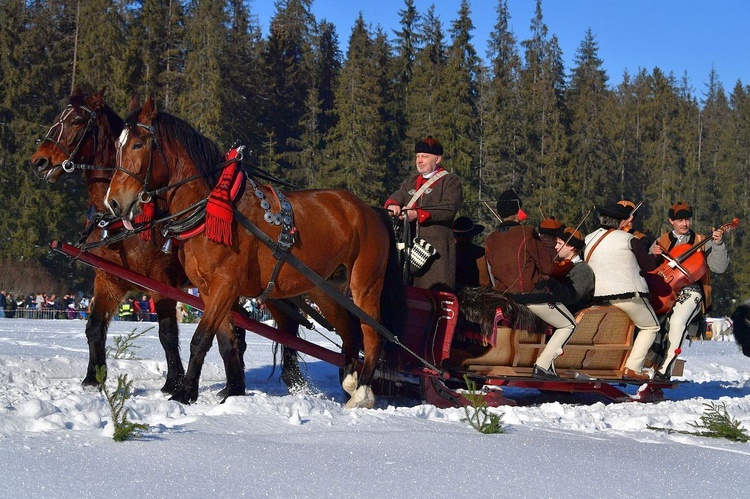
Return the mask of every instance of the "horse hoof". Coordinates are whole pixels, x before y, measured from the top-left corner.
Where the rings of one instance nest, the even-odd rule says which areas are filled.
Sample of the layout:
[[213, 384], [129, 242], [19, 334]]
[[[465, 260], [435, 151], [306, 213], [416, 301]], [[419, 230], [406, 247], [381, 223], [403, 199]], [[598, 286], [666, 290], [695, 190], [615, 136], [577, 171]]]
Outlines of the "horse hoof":
[[194, 394], [190, 393], [188, 390], [180, 389], [168, 400], [176, 401], [185, 405], [189, 405], [197, 400], [197, 392]]
[[168, 394], [175, 394], [178, 390], [181, 383], [181, 379], [172, 379], [174, 380], [167, 379], [165, 383], [161, 389], [161, 392]]
[[344, 379], [342, 383], [342, 387], [346, 393], [352, 396], [357, 388], [358, 380], [358, 374], [356, 372], [347, 375]]
[[345, 405], [345, 409], [364, 408], [370, 409], [374, 407], [375, 401], [373, 390], [368, 386], [360, 386], [352, 395], [349, 401]]
[[81, 384], [84, 388], [96, 388], [100, 389], [101, 387], [98, 381], [94, 378], [87, 376], [88, 377], [84, 378]]

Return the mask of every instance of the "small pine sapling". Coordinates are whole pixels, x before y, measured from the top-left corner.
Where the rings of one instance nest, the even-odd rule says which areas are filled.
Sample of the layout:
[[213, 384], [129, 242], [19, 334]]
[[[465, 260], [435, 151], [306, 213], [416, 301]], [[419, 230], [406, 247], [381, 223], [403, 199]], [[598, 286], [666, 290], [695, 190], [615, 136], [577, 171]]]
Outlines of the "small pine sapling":
[[115, 348], [109, 347], [106, 348], [106, 353], [108, 357], [116, 359], [137, 360], [135, 354], [135, 350], [141, 347], [135, 344], [135, 340], [142, 336], [155, 327], [152, 326], [139, 333], [136, 333], [136, 328], [125, 336], [117, 336], [113, 337]]
[[468, 390], [462, 394], [471, 403], [471, 408], [468, 406], [464, 406], [466, 416], [465, 420], [469, 422], [471, 426], [481, 433], [488, 434], [505, 433], [502, 423], [502, 414], [498, 415], [489, 411], [485, 399], [481, 392], [477, 391], [476, 383], [464, 374], [464, 380]]
[[665, 431], [669, 433], [676, 433], [692, 435], [715, 438], [725, 438], [732, 441], [743, 442], [748, 442], [750, 439], [745, 429], [741, 427], [739, 421], [732, 419], [726, 409], [726, 403], [718, 404], [712, 402], [708, 403], [704, 403], [704, 412], [699, 421], [688, 424], [699, 431], [688, 431], [649, 426], [647, 428], [660, 431]]
[[148, 430], [148, 425], [141, 423], [135, 423], [128, 421], [127, 416], [128, 409], [125, 407], [125, 403], [132, 395], [131, 389], [132, 381], [127, 381], [127, 375], [119, 375], [117, 379], [117, 386], [114, 391], [110, 393], [107, 389], [106, 384], [107, 370], [106, 366], [96, 366], [96, 378], [107, 401], [112, 415], [112, 422], [114, 426], [114, 430], [113, 439], [118, 442], [124, 441], [132, 438], [136, 438], [141, 434], [138, 432]]

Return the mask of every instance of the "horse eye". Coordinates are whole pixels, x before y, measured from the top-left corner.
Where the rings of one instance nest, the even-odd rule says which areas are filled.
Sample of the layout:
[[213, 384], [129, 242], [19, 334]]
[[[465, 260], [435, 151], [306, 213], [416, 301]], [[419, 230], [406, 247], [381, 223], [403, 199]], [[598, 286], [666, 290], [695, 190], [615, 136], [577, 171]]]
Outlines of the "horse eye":
[[85, 122], [84, 118], [80, 117], [75, 117], [72, 123], [74, 125], [81, 125]]
[[138, 142], [134, 143], [132, 148], [133, 150], [137, 150], [143, 147], [143, 143], [141, 142]]

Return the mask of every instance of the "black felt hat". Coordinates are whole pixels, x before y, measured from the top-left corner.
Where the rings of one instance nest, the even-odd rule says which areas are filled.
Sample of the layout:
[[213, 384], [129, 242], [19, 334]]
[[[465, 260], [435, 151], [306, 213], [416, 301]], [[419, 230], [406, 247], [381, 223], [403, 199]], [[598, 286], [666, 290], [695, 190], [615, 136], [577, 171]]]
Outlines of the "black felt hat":
[[472, 237], [475, 235], [482, 233], [485, 227], [480, 224], [476, 224], [468, 217], [463, 216], [456, 219], [453, 223], [453, 231], [455, 237]]
[[506, 218], [518, 213], [522, 206], [522, 203], [516, 192], [512, 188], [503, 192], [500, 196], [497, 202], [497, 206], [496, 206], [498, 215], [502, 218]]
[[632, 210], [627, 207], [617, 203], [612, 203], [602, 206], [596, 206], [596, 210], [600, 215], [607, 216], [613, 218], [617, 220], [625, 220], [629, 218]]
[[689, 219], [693, 217], [692, 207], [688, 204], [681, 201], [674, 204], [669, 210], [669, 218], [672, 220], [676, 220]]

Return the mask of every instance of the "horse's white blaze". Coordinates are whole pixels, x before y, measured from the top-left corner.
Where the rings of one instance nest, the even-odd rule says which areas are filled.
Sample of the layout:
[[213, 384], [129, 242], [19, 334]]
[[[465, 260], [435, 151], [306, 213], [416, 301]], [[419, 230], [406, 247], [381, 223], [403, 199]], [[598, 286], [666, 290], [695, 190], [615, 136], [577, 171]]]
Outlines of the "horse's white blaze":
[[342, 387], [348, 394], [352, 395], [357, 387], [358, 381], [358, 374], [356, 371], [352, 374], [348, 374], [344, 379], [342, 383]]
[[345, 406], [346, 409], [359, 408], [374, 408], [375, 398], [372, 389], [368, 386], [364, 385], [357, 388]]

